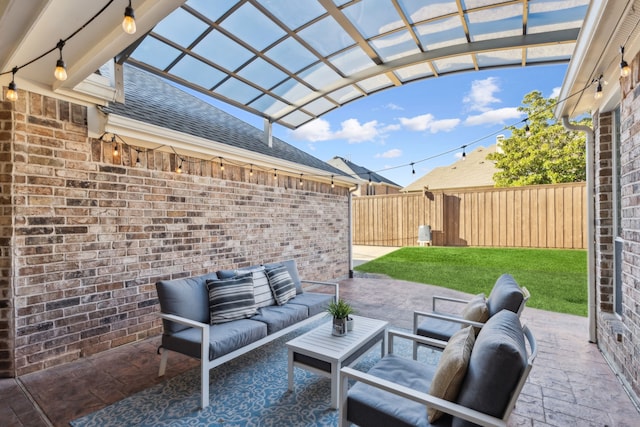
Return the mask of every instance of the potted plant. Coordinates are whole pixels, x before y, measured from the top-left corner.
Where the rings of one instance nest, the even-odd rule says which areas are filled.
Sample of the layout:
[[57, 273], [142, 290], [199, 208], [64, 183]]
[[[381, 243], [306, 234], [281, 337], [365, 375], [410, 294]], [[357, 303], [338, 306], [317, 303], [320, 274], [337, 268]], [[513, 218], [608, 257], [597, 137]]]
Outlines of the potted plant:
[[352, 306], [342, 299], [339, 299], [337, 302], [333, 301], [328, 305], [327, 310], [328, 313], [333, 316], [333, 323], [332, 334], [336, 336], [342, 336], [346, 335], [347, 331], [347, 322], [350, 316], [354, 311]]

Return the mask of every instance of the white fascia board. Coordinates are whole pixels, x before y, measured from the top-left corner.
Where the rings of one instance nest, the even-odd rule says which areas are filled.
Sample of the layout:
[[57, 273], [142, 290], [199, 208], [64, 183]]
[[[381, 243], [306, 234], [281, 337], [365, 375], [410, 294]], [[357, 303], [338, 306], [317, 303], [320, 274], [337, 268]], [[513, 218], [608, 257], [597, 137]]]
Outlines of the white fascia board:
[[[319, 180], [330, 182], [332, 176], [330, 172], [269, 156], [215, 141], [191, 135], [114, 114], [108, 114], [104, 128], [104, 132], [116, 134], [121, 137], [134, 139], [146, 148], [162, 150], [168, 152], [173, 152], [172, 148], [180, 154], [204, 158], [214, 161], [219, 157], [238, 163], [251, 164], [262, 169], [277, 169], [279, 173], [301, 174], [308, 175]], [[355, 184], [360, 182], [353, 178], [334, 174], [333, 181], [349, 184]]]

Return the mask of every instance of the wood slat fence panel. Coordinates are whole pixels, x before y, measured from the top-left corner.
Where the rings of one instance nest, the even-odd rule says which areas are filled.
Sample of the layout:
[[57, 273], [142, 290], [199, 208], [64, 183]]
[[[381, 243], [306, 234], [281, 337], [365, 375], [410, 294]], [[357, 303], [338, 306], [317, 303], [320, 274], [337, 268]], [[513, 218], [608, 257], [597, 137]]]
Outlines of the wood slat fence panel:
[[586, 183], [573, 183], [507, 188], [458, 189], [416, 193], [354, 197], [353, 202], [353, 243], [359, 245], [398, 246], [417, 246], [418, 229], [420, 225], [430, 225], [432, 230], [432, 244], [439, 246], [475, 246], [586, 249]]

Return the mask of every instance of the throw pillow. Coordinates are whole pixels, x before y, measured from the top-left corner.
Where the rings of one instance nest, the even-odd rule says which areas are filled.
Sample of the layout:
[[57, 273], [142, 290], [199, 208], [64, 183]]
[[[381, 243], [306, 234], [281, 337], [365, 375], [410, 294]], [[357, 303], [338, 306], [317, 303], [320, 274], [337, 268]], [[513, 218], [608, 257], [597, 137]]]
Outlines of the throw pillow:
[[256, 308], [266, 307], [276, 305], [276, 302], [273, 296], [264, 267], [257, 267], [237, 270], [237, 274], [239, 275], [251, 273], [253, 279], [254, 289], [254, 295]]
[[[462, 311], [462, 315], [463, 319], [467, 320], [481, 323], [485, 323], [489, 318], [489, 309], [486, 301], [484, 293], [477, 295], [470, 300]], [[480, 328], [474, 328], [476, 335], [479, 333]]]
[[[463, 380], [466, 374], [467, 368], [476, 336], [471, 325], [456, 332], [448, 342], [442, 354], [430, 386], [429, 394], [450, 401], [455, 401], [458, 395]], [[440, 411], [428, 406], [427, 410], [429, 422], [433, 423], [444, 414]]]
[[274, 297], [278, 305], [283, 305], [296, 296], [296, 289], [292, 278], [286, 266], [280, 265], [266, 270], [267, 277]]
[[208, 280], [207, 284], [209, 299], [210, 323], [212, 325], [251, 317], [257, 313], [254, 297], [254, 287], [252, 277], [248, 275], [247, 276], [222, 280]]

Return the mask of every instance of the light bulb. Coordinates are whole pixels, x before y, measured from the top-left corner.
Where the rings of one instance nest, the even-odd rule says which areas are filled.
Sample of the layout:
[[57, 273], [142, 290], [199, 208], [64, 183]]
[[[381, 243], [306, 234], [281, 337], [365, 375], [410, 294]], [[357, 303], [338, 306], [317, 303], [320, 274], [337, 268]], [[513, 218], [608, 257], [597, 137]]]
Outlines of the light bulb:
[[602, 98], [603, 97], [602, 86], [599, 82], [594, 97], [597, 100]]
[[58, 59], [56, 65], [56, 69], [55, 67], [54, 75], [57, 80], [62, 81], [66, 80], [68, 76], [67, 77], [66, 67], [64, 62], [62, 59]]
[[129, 6], [125, 8], [124, 17], [122, 23], [122, 27], [125, 32], [129, 34], [134, 34], [136, 31], [136, 25], [134, 11], [131, 5], [131, 1], [129, 1]]
[[621, 68], [620, 72], [622, 77], [626, 77], [630, 75], [631, 71], [631, 69], [627, 62], [623, 59], [620, 64], [620, 68]]
[[9, 101], [16, 102], [18, 98], [17, 87], [14, 81], [11, 81], [8, 86], [8, 89], [6, 93], [6, 97]]

